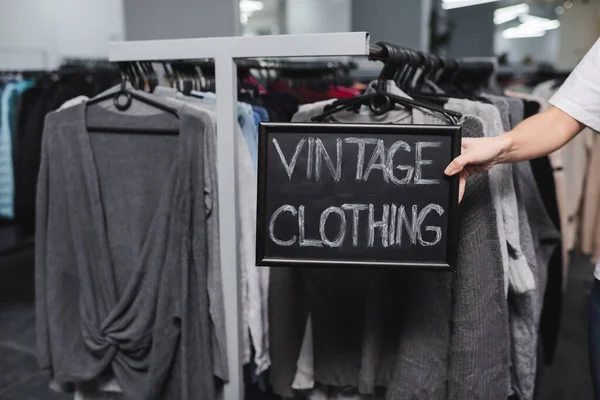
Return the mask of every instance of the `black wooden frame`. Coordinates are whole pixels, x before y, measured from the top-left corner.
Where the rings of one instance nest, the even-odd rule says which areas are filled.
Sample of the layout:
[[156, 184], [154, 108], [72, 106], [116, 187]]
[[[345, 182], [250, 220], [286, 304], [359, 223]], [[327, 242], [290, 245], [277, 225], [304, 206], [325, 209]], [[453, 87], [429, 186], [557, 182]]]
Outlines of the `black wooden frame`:
[[268, 225], [266, 221], [267, 159], [268, 143], [272, 135], [280, 133], [325, 134], [348, 134], [353, 133], [364, 134], [366, 130], [375, 130], [377, 134], [440, 136], [451, 136], [451, 159], [457, 157], [461, 151], [462, 126], [458, 125], [447, 126], [443, 125], [403, 125], [381, 124], [343, 124], [321, 123], [260, 123], [259, 144], [257, 198], [256, 240], [256, 266], [285, 267], [341, 267], [368, 268], [395, 267], [413, 267], [455, 271], [458, 243], [458, 214], [459, 176], [450, 177], [450, 185], [448, 217], [448, 229], [444, 234], [447, 244], [446, 259], [439, 262], [415, 262], [405, 261], [401, 262], [358, 260], [336, 260], [315, 258], [307, 259], [296, 259], [273, 257], [268, 257], [265, 252]]

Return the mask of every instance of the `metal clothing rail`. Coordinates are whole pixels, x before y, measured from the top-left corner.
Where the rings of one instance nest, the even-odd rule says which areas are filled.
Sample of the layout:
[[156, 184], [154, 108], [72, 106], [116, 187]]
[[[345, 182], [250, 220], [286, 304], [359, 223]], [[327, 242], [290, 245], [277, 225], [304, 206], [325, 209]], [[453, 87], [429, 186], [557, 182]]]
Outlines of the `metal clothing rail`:
[[180, 60], [202, 59], [209, 58], [215, 60], [215, 71], [217, 103], [217, 128], [218, 132], [217, 145], [217, 172], [220, 204], [219, 211], [221, 247], [220, 252], [224, 293], [228, 360], [230, 379], [224, 388], [224, 400], [238, 400], [243, 398], [244, 385], [242, 371], [241, 301], [239, 283], [238, 221], [236, 171], [237, 159], [234, 130], [234, 126], [237, 122], [237, 77], [235, 60], [241, 58], [260, 58], [338, 56], [364, 56], [369, 54], [369, 36], [367, 32], [296, 35], [282, 35], [251, 37], [232, 37], [116, 42], [109, 45], [109, 60], [114, 62], [125, 61]]

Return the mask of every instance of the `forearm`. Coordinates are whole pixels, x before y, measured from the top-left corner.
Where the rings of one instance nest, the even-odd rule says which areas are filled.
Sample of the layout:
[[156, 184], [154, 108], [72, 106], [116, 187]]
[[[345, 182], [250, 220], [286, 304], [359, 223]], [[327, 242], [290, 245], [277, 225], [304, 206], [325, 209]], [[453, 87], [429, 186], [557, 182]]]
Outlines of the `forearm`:
[[504, 150], [500, 157], [500, 162], [505, 163], [510, 163], [528, 160], [549, 154], [560, 148], [567, 143], [578, 133], [584, 128], [584, 126], [564, 112], [555, 107], [552, 107], [544, 112], [531, 117], [525, 120], [511, 131], [502, 135], [497, 138], [503, 141]]

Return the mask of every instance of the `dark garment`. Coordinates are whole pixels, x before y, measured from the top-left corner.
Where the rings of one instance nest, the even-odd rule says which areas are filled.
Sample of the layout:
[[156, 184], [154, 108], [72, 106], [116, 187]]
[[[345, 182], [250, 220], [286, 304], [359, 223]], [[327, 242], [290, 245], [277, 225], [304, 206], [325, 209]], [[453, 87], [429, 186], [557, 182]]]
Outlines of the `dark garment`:
[[[36, 260], [36, 319], [39, 364], [59, 383], [90, 381], [111, 370], [128, 399], [168, 400], [213, 399], [215, 395], [210, 338], [210, 323], [208, 307], [205, 226], [191, 221], [204, 220], [203, 121], [186, 106], [178, 108], [180, 128], [178, 136], [147, 135], [89, 134], [85, 127], [86, 105], [82, 104], [49, 115], [46, 119], [37, 201]], [[167, 113], [139, 117], [104, 110], [101, 117], [108, 126], [123, 126], [135, 121], [161, 126], [171, 115]]]
[[[522, 162], [514, 164], [514, 177], [520, 209], [524, 209], [528, 221], [535, 250], [535, 263], [531, 263], [536, 279], [535, 291], [509, 297], [510, 310], [515, 309], [515, 305], [524, 304], [529, 304], [533, 312], [527, 315], [519, 315], [524, 319], [528, 319], [532, 322], [527, 325], [531, 331], [521, 330], [521, 334], [534, 335], [538, 332], [548, 273], [548, 264], [559, 243], [560, 235], [549, 217], [539, 192], [529, 162]], [[520, 349], [518, 356], [522, 362], [529, 362], [531, 373], [535, 374], [537, 359], [537, 340], [534, 348], [529, 347]], [[521, 375], [521, 379], [526, 379], [526, 382], [534, 382], [534, 377], [530, 374], [527, 376]], [[532, 387], [528, 387], [527, 398], [533, 394]]]
[[527, 100], [523, 100], [524, 106], [524, 118], [528, 118], [532, 116], [537, 114], [540, 110], [540, 103], [535, 101]]
[[600, 399], [600, 316], [600, 280], [594, 279], [590, 300], [589, 317], [589, 333], [588, 337], [589, 343], [589, 350], [590, 372], [591, 372], [595, 399]]
[[[540, 335], [544, 356], [545, 363], [548, 365], [552, 364], [557, 346], [561, 318], [563, 289], [563, 269], [562, 246], [560, 241], [558, 246], [554, 251], [548, 263], [548, 277], [546, 291], [544, 297], [540, 328]], [[530, 160], [530, 163], [541, 198], [548, 213], [556, 229], [560, 231], [560, 220], [557, 202], [555, 184], [553, 176], [553, 171], [548, 156]]]
[[252, 105], [261, 106], [267, 109], [269, 116], [269, 122], [290, 122], [293, 116], [298, 110], [299, 101], [294, 95], [287, 93], [270, 92], [263, 95], [259, 96], [252, 100]]

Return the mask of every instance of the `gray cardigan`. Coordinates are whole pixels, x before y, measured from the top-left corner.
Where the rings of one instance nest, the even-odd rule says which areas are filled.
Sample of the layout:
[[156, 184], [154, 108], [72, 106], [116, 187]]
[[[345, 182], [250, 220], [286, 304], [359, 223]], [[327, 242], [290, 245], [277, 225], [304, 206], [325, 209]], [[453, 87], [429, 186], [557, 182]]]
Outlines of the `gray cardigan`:
[[[114, 374], [127, 399], [213, 399], [215, 394], [213, 375], [209, 311], [208, 306], [203, 156], [204, 122], [186, 106], [179, 107], [179, 136], [150, 135], [88, 134], [85, 123], [85, 103], [47, 115], [37, 195], [36, 268], [36, 317], [39, 364], [60, 383], [90, 381], [109, 371]], [[167, 113], [140, 117], [104, 111], [104, 121], [112, 127], [143, 121], [163, 126]]]

